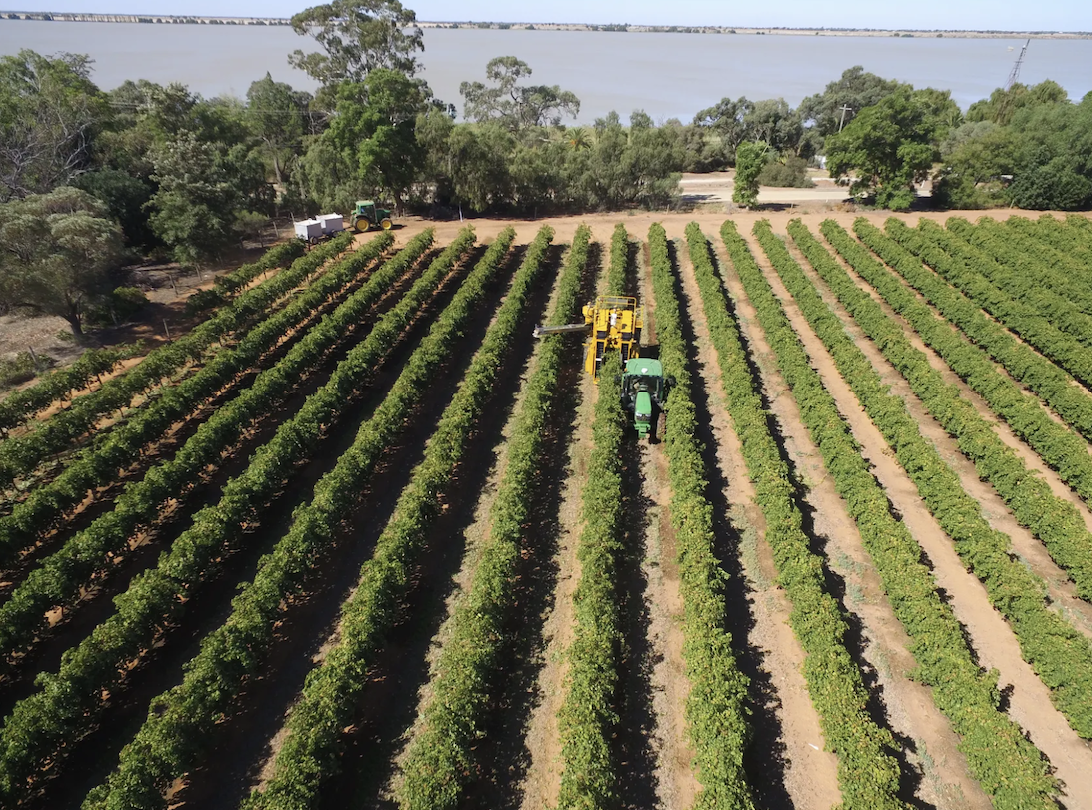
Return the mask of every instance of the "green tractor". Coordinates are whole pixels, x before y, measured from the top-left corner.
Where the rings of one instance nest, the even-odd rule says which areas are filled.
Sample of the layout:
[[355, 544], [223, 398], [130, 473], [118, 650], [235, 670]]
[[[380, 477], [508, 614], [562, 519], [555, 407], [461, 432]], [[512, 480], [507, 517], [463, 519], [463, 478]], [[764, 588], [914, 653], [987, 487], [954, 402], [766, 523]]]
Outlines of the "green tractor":
[[358, 232], [362, 233], [372, 229], [382, 228], [384, 230], [390, 230], [392, 226], [391, 214], [390, 210], [378, 208], [375, 201], [357, 201], [351, 217], [351, 225]]
[[640, 440], [648, 436], [651, 442], [663, 436], [666, 422], [665, 407], [666, 397], [675, 379], [664, 377], [662, 364], [659, 360], [647, 358], [632, 358], [627, 361], [622, 379], [622, 405], [633, 414], [633, 424]]

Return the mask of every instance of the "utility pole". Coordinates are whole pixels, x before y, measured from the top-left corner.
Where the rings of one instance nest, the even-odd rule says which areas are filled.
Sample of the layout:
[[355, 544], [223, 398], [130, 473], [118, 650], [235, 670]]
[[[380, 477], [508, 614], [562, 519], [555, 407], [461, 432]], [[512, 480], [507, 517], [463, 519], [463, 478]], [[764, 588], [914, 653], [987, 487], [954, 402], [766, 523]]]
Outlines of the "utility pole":
[[1019, 78], [1020, 71], [1030, 44], [1030, 39], [1028, 39], [1022, 48], [1018, 57], [1010, 73], [1005, 89], [1006, 91], [1010, 90]]
[[839, 108], [842, 114], [841, 115], [839, 129], [838, 131], [841, 132], [844, 126], [845, 116], [847, 112], [853, 112], [853, 108], [849, 108], [848, 106], [843, 104], [843, 106]]

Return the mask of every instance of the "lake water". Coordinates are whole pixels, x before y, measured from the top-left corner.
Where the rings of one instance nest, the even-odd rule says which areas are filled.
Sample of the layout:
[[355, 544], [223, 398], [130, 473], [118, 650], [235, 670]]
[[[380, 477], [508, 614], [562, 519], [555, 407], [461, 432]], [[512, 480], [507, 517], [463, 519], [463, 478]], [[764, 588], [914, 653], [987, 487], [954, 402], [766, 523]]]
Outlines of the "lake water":
[[[614, 109], [624, 117], [641, 108], [658, 121], [676, 117], [687, 123], [698, 112], [726, 96], [756, 99], [782, 97], [794, 106], [857, 63], [883, 77], [952, 91], [952, 96], [963, 109], [1005, 83], [1023, 40], [987, 39], [740, 35], [457, 29], [425, 29], [424, 75], [438, 97], [461, 108], [460, 81], [484, 80], [485, 63], [494, 56], [514, 54], [533, 67], [533, 82], [571, 89], [582, 101], [579, 121], [586, 124]], [[143, 78], [160, 83], [179, 81], [206, 97], [225, 93], [244, 96], [251, 82], [269, 73], [299, 89], [314, 90], [315, 82], [287, 65], [287, 54], [312, 42], [287, 27], [45, 22], [4, 20], [0, 20], [0, 56], [26, 48], [48, 54], [64, 51], [89, 54], [95, 61], [93, 78], [102, 89], [111, 89], [127, 79]], [[1092, 40], [1032, 40], [1020, 79], [1031, 84], [1050, 78], [1062, 85], [1076, 102], [1092, 89]]]

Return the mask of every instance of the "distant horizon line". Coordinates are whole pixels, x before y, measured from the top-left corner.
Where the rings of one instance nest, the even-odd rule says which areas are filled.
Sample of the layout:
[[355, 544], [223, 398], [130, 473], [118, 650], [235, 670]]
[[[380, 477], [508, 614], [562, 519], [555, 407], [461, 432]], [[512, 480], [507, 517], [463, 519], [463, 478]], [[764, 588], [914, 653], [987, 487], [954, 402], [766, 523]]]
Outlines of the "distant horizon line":
[[[1092, 32], [1084, 31], [947, 28], [885, 28], [818, 26], [763, 26], [745, 25], [620, 23], [459, 20], [418, 20], [416, 24], [427, 27], [451, 26], [498, 27], [525, 29], [530, 26], [543, 29], [586, 30], [605, 33], [636, 32], [669, 32], [673, 30], [691, 33], [723, 33], [775, 31], [788, 33], [927, 34], [964, 34], [1051, 37], [1063, 36], [1092, 37]], [[0, 10], [0, 19], [11, 19], [5, 15], [13, 14], [39, 21], [126, 22], [131, 19], [203, 21], [248, 20], [288, 25], [292, 18], [245, 15], [165, 14], [152, 12], [138, 13], [34, 11]], [[128, 18], [123, 20], [110, 18]]]

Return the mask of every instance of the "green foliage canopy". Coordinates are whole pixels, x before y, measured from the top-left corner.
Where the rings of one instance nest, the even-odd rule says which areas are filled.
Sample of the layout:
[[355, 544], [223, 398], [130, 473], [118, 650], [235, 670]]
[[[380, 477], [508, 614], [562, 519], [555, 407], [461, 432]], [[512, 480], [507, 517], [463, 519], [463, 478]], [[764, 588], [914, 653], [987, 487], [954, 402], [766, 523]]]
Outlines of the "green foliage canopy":
[[270, 190], [264, 179], [264, 168], [244, 143], [228, 148], [224, 143], [200, 141], [193, 132], [183, 132], [176, 138], [153, 150], [154, 173], [151, 178], [159, 188], [147, 205], [152, 212], [149, 221], [154, 233], [171, 248], [174, 258], [181, 263], [192, 266], [208, 261], [237, 240], [234, 226], [236, 214], [241, 211], [268, 208], [271, 202]]
[[844, 177], [854, 173], [851, 192], [857, 199], [874, 196], [877, 206], [898, 210], [908, 209], [915, 197], [914, 184], [927, 178], [935, 160], [939, 157], [938, 142], [946, 130], [945, 122], [955, 117], [950, 108], [955, 105], [946, 94], [931, 90], [914, 92], [909, 86], [901, 86], [875, 105], [864, 109], [840, 132], [828, 137], [826, 142], [827, 166], [833, 177]]
[[301, 176], [313, 197], [344, 209], [363, 192], [393, 197], [401, 211], [404, 195], [420, 174], [424, 164], [425, 153], [416, 136], [416, 118], [429, 108], [430, 97], [426, 86], [395, 70], [380, 68], [372, 71], [360, 82], [344, 82], [338, 87], [336, 113], [329, 128], [310, 145]]
[[282, 183], [282, 169], [300, 150], [302, 139], [308, 129], [310, 93], [296, 91], [287, 83], [275, 82], [268, 72], [264, 78], [252, 83], [247, 93], [246, 124], [251, 133], [261, 141], [265, 152], [271, 162], [277, 183]]
[[528, 127], [559, 126], [563, 116], [575, 117], [580, 111], [580, 101], [572, 92], [561, 90], [559, 86], [531, 85], [519, 85], [519, 80], [532, 74], [530, 66], [512, 55], [491, 59], [486, 68], [487, 79], [495, 85], [490, 87], [480, 82], [462, 82], [459, 89], [464, 101], [464, 114], [468, 120], [478, 122], [496, 121], [513, 131]]
[[116, 279], [113, 273], [121, 263], [124, 253], [122, 232], [117, 223], [109, 219], [106, 206], [83, 191], [69, 187], [61, 187], [43, 195], [32, 195], [0, 205], [0, 302], [7, 308], [25, 307], [37, 312], [65, 318], [75, 336], [82, 335], [82, 320], [90, 304], [114, 288]]
[[757, 198], [759, 189], [758, 178], [766, 164], [769, 145], [764, 142], [757, 142], [749, 141], [739, 145], [736, 151], [736, 171], [732, 202], [749, 207], [755, 206], [758, 202]]
[[858, 65], [844, 71], [839, 79], [828, 84], [823, 92], [804, 99], [799, 108], [801, 119], [810, 125], [821, 138], [832, 135], [851, 123], [855, 117], [867, 108], [874, 106], [901, 86], [897, 81], [884, 79], [874, 74], [865, 71], [862, 66]]
[[312, 36], [324, 52], [309, 53], [297, 49], [289, 57], [289, 64], [302, 70], [325, 86], [334, 85], [341, 81], [360, 82], [374, 69], [385, 68], [411, 75], [419, 68], [413, 52], [423, 50], [423, 33], [416, 23], [415, 13], [403, 7], [399, 0], [334, 0], [329, 3], [312, 7], [292, 17], [291, 24], [297, 34]]
[[1002, 125], [1010, 124], [1017, 112], [1024, 109], [1062, 104], [1068, 101], [1068, 96], [1064, 89], [1054, 81], [1048, 80], [1032, 86], [1016, 83], [1009, 89], [999, 88], [994, 90], [989, 99], [980, 100], [970, 106], [965, 119], [972, 123], [986, 121]]
[[50, 191], [57, 186], [66, 184], [90, 165], [94, 133], [106, 113], [103, 95], [89, 79], [91, 61], [88, 56], [63, 53], [51, 59], [25, 49], [14, 56], [0, 57], [0, 202]]

